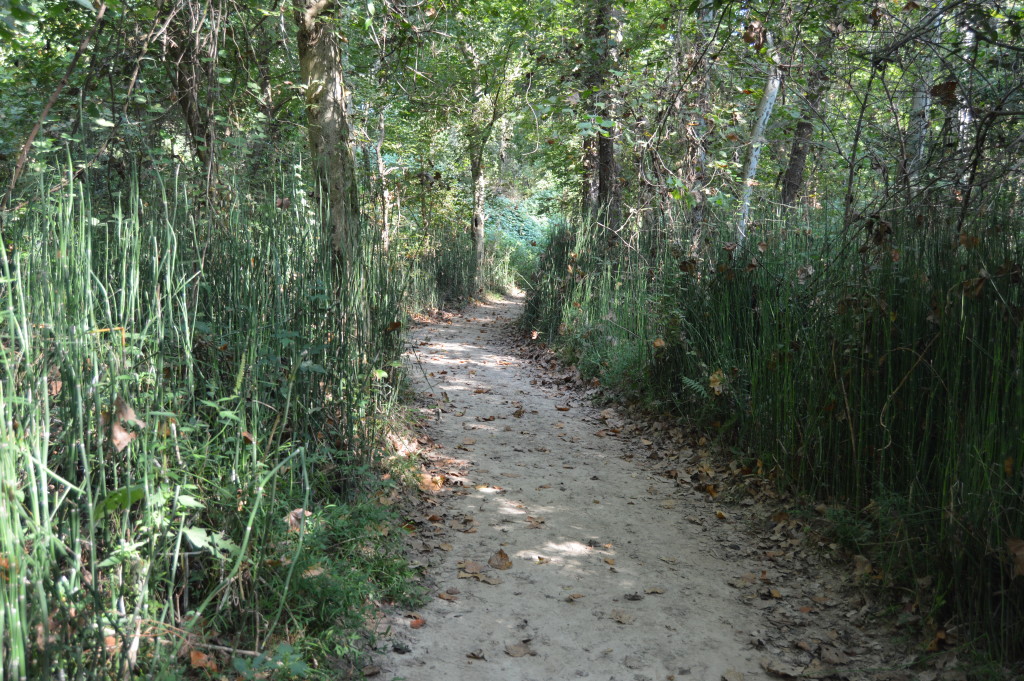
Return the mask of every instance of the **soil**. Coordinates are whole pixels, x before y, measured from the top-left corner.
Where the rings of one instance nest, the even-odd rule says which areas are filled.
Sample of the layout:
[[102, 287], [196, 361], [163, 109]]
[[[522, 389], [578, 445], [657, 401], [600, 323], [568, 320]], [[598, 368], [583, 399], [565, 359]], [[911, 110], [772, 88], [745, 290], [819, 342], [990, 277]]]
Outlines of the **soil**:
[[[665, 423], [637, 423], [617, 408], [592, 407], [591, 388], [551, 359], [528, 359], [510, 324], [520, 313], [521, 300], [514, 298], [478, 305], [415, 329], [408, 354], [410, 372], [425, 418], [425, 500], [419, 502], [408, 524], [410, 557], [421, 565], [431, 601], [416, 611], [392, 611], [381, 624], [380, 654], [368, 672], [380, 678], [416, 681], [547, 681], [580, 678], [627, 681], [752, 681], [777, 678], [916, 679], [914, 646], [901, 650], [898, 634], [873, 616], [884, 606], [875, 602], [871, 564], [842, 555], [833, 543], [814, 536], [813, 519], [794, 519], [780, 512], [767, 489], [742, 485], [729, 503], [719, 491], [730, 479], [756, 478], [756, 473], [714, 460], [709, 446]], [[932, 666], [927, 678], [953, 678]], [[912, 619], [915, 604], [903, 604]]]

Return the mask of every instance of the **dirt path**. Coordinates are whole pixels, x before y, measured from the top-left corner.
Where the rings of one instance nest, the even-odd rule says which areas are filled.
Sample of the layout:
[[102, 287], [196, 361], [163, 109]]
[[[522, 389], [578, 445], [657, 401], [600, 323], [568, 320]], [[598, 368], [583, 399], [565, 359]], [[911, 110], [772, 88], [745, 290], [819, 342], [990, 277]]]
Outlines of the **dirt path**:
[[[762, 632], [780, 627], [769, 620], [772, 610], [743, 603], [742, 586], [751, 586], [749, 599], [758, 600], [754, 575], [766, 578], [755, 547], [715, 528], [724, 525], [712, 499], [682, 492], [673, 480], [627, 457], [643, 448], [642, 442], [598, 435], [608, 418], [578, 395], [545, 385], [535, 366], [510, 354], [505, 324], [519, 313], [518, 300], [476, 306], [446, 324], [433, 324], [414, 332], [410, 359], [423, 367], [411, 371], [417, 391], [431, 404], [429, 433], [438, 445], [431, 455], [449, 479], [435, 509], [425, 511], [411, 540], [415, 556], [427, 564], [425, 580], [434, 598], [415, 613], [399, 612], [391, 616], [387, 655], [378, 661], [382, 678], [415, 681], [549, 681], [578, 678], [629, 681], [677, 679], [751, 681], [801, 674], [815, 678], [868, 678], [823, 666], [823, 643], [807, 637], [803, 663], [795, 666], [779, 658], [779, 644]], [[837, 642], [833, 663], [851, 660]], [[793, 612], [808, 614], [789, 594]], [[843, 633], [832, 630], [820, 640], [843, 638]], [[773, 589], [767, 600], [785, 597]]]

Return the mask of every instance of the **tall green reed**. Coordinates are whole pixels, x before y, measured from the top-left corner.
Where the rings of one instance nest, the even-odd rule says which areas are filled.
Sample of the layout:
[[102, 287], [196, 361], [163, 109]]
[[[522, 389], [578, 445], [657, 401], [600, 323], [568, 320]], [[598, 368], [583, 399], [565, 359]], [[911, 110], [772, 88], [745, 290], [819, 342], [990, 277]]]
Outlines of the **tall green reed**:
[[973, 219], [959, 236], [948, 231], [956, 216], [935, 211], [925, 220], [909, 210], [866, 219], [847, 230], [831, 224], [798, 224], [788, 215], [752, 236], [744, 249], [718, 238], [696, 248], [670, 229], [635, 227], [623, 244], [609, 252], [589, 225], [555, 235], [547, 248], [527, 306], [526, 322], [601, 381], [661, 406], [668, 405], [702, 425], [718, 424], [720, 439], [750, 459], [758, 458], [786, 486], [809, 496], [848, 505], [866, 540], [856, 550], [872, 552], [885, 583], [905, 585], [937, 584], [934, 600], [917, 604], [923, 615], [935, 618], [955, 616], [986, 649], [1007, 658], [1024, 656], [1019, 633], [1024, 627], [1024, 598], [1013, 541], [1024, 537], [1024, 476], [1022, 456], [1021, 332], [1024, 302], [1018, 227], [1002, 216], [1017, 214], [1011, 205]]
[[75, 181], [53, 194], [41, 174], [35, 202], [4, 229], [1, 417], [3, 492], [0, 502], [0, 624], [5, 676], [12, 678], [95, 678], [153, 674], [176, 665], [179, 652], [217, 636], [221, 648], [262, 649], [291, 631], [327, 629], [352, 619], [374, 599], [401, 595], [400, 562], [365, 542], [381, 543], [379, 507], [358, 502], [375, 488], [369, 467], [383, 447], [379, 417], [395, 400], [390, 381], [401, 345], [403, 272], [367, 233], [354, 248], [344, 282], [337, 278], [317, 229], [322, 207], [310, 205], [295, 177], [282, 173], [278, 190], [287, 202], [194, 201], [190, 186], [152, 174], [132, 179], [111, 210], [95, 208], [88, 186]]

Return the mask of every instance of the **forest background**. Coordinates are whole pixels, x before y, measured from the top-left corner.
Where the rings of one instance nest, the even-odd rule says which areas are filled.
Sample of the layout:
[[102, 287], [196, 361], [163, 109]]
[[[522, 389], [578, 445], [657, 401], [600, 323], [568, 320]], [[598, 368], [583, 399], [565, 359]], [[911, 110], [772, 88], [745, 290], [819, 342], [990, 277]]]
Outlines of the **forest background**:
[[1024, 455], [1022, 209], [1024, 8], [1015, 2], [943, 2], [488, 0], [345, 2], [0, 0], [0, 160], [3, 319], [0, 325], [0, 628], [5, 678], [94, 678], [212, 673], [226, 652], [237, 675], [317, 675], [360, 657], [361, 618], [381, 604], [418, 597], [392, 531], [391, 503], [416, 474], [395, 455], [393, 423], [400, 413], [400, 357], [407, 314], [518, 286], [528, 292], [525, 328], [617, 395], [685, 419], [744, 467], [811, 503], [827, 501], [834, 534], [852, 552], [872, 556], [877, 587], [902, 594], [907, 621], [1003, 665], [1024, 658]]

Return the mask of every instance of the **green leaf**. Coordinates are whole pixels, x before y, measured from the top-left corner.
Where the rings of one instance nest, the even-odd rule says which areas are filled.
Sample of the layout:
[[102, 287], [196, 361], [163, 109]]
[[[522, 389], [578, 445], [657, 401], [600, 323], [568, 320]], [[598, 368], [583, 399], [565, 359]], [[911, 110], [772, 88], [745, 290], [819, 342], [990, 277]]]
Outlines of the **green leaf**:
[[97, 513], [101, 516], [114, 511], [120, 511], [126, 509], [135, 503], [145, 498], [146, 492], [143, 485], [135, 485], [123, 487], [113, 491], [97, 504], [96, 509]]
[[191, 527], [183, 528], [183, 533], [192, 545], [198, 549], [212, 549], [209, 532], [205, 528]]

